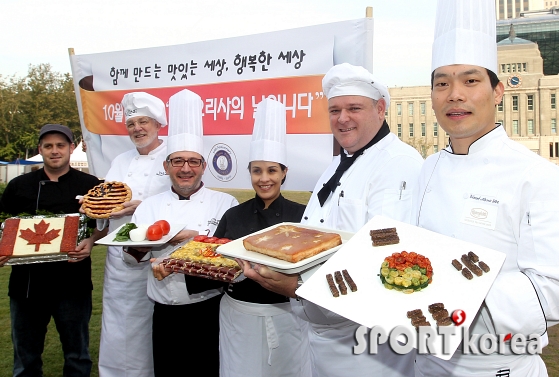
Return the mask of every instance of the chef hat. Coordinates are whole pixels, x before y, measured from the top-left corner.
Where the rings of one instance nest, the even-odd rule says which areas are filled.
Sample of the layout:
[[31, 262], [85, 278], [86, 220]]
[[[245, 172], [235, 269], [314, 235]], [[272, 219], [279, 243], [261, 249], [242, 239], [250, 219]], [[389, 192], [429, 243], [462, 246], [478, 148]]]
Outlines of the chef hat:
[[350, 95], [359, 95], [377, 100], [384, 98], [388, 109], [390, 102], [390, 96], [387, 87], [373, 78], [373, 75], [366, 69], [360, 66], [354, 66], [347, 63], [343, 63], [333, 67], [327, 72], [322, 81], [323, 91], [327, 98], [330, 99], [334, 97]]
[[203, 102], [200, 96], [186, 89], [183, 89], [169, 98], [169, 127], [167, 143], [167, 155], [180, 151], [187, 151], [196, 152], [202, 155], [204, 154], [202, 137], [203, 133], [202, 112]]
[[497, 73], [496, 17], [494, 0], [438, 0], [432, 56], [432, 71], [442, 66], [457, 64], [473, 65], [483, 67]]
[[165, 105], [162, 100], [154, 96], [144, 92], [134, 92], [125, 94], [122, 100], [125, 116], [125, 120], [127, 121], [132, 118], [140, 116], [147, 116], [159, 122], [162, 126], [166, 126], [167, 124]]
[[286, 130], [286, 107], [282, 103], [269, 98], [266, 98], [257, 105], [254, 126], [250, 148], [249, 161], [269, 161], [287, 165], [285, 140]]

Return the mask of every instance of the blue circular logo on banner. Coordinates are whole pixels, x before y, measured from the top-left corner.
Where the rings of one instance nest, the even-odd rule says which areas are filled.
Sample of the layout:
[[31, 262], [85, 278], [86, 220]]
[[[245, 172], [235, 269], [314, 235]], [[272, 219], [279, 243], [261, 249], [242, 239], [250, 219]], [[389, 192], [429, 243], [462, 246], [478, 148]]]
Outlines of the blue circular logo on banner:
[[231, 181], [235, 177], [237, 170], [237, 162], [236, 157], [232, 149], [228, 145], [219, 143], [213, 146], [208, 157], [209, 165], [209, 170], [216, 179], [223, 182]]

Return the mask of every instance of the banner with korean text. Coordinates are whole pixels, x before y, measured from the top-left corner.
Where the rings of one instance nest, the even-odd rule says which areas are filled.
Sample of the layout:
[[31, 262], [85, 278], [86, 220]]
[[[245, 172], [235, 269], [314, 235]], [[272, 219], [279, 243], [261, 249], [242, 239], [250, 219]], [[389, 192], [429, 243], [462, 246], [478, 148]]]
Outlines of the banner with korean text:
[[[180, 45], [93, 54], [71, 55], [75, 90], [91, 173], [101, 178], [105, 176], [113, 159], [119, 154], [134, 147], [128, 136], [121, 103], [124, 94], [137, 91], [147, 92], [159, 98], [168, 105], [169, 97], [186, 88], [200, 95], [204, 103], [203, 113], [205, 158], [208, 164], [203, 180], [206, 186], [222, 188], [251, 188], [247, 166], [256, 105], [267, 96], [286, 104], [288, 165], [289, 173], [283, 188], [289, 190], [311, 190], [322, 172], [332, 159], [333, 139], [329, 125], [326, 99], [322, 92], [321, 79], [331, 66], [344, 62], [364, 66], [372, 70], [372, 18], [360, 19], [260, 34]], [[167, 127], [163, 127], [159, 134], [161, 139], [166, 139]]]

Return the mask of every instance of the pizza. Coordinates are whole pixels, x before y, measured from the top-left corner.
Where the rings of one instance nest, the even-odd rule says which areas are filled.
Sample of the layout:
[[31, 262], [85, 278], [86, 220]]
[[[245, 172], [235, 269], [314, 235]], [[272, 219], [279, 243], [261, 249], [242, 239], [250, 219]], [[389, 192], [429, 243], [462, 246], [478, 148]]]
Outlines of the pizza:
[[125, 183], [116, 181], [102, 183], [89, 190], [87, 194], [84, 196], [82, 206], [84, 211], [87, 216], [93, 219], [104, 219], [109, 218], [111, 214], [124, 209], [123, 203], [130, 201], [132, 197], [132, 193], [130, 188]]
[[290, 262], [294, 263], [313, 256], [342, 244], [341, 235], [334, 233], [329, 233], [311, 229], [289, 225], [279, 225], [271, 230], [253, 235], [248, 237], [243, 240], [243, 244], [246, 250], [253, 251]]
[[80, 224], [79, 214], [56, 217], [9, 218], [5, 220], [0, 243], [0, 256], [25, 257], [41, 255], [50, 255], [75, 251], [78, 240], [78, 235]]
[[189, 275], [227, 282], [231, 282], [240, 275], [242, 271], [240, 267], [234, 260], [226, 258], [219, 254], [216, 249], [223, 243], [212, 243], [196, 241], [192, 240], [176, 250], [167, 258], [162, 261], [166, 269], [182, 273]]

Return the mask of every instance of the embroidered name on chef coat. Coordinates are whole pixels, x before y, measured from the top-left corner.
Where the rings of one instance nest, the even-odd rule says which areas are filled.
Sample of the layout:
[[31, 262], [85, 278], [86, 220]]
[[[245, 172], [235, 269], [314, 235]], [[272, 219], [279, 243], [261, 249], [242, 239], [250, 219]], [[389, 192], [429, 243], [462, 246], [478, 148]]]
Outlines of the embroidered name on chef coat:
[[494, 197], [490, 196], [469, 193], [469, 197], [465, 201], [461, 218], [461, 223], [493, 230], [495, 229], [499, 204], [499, 200]]

